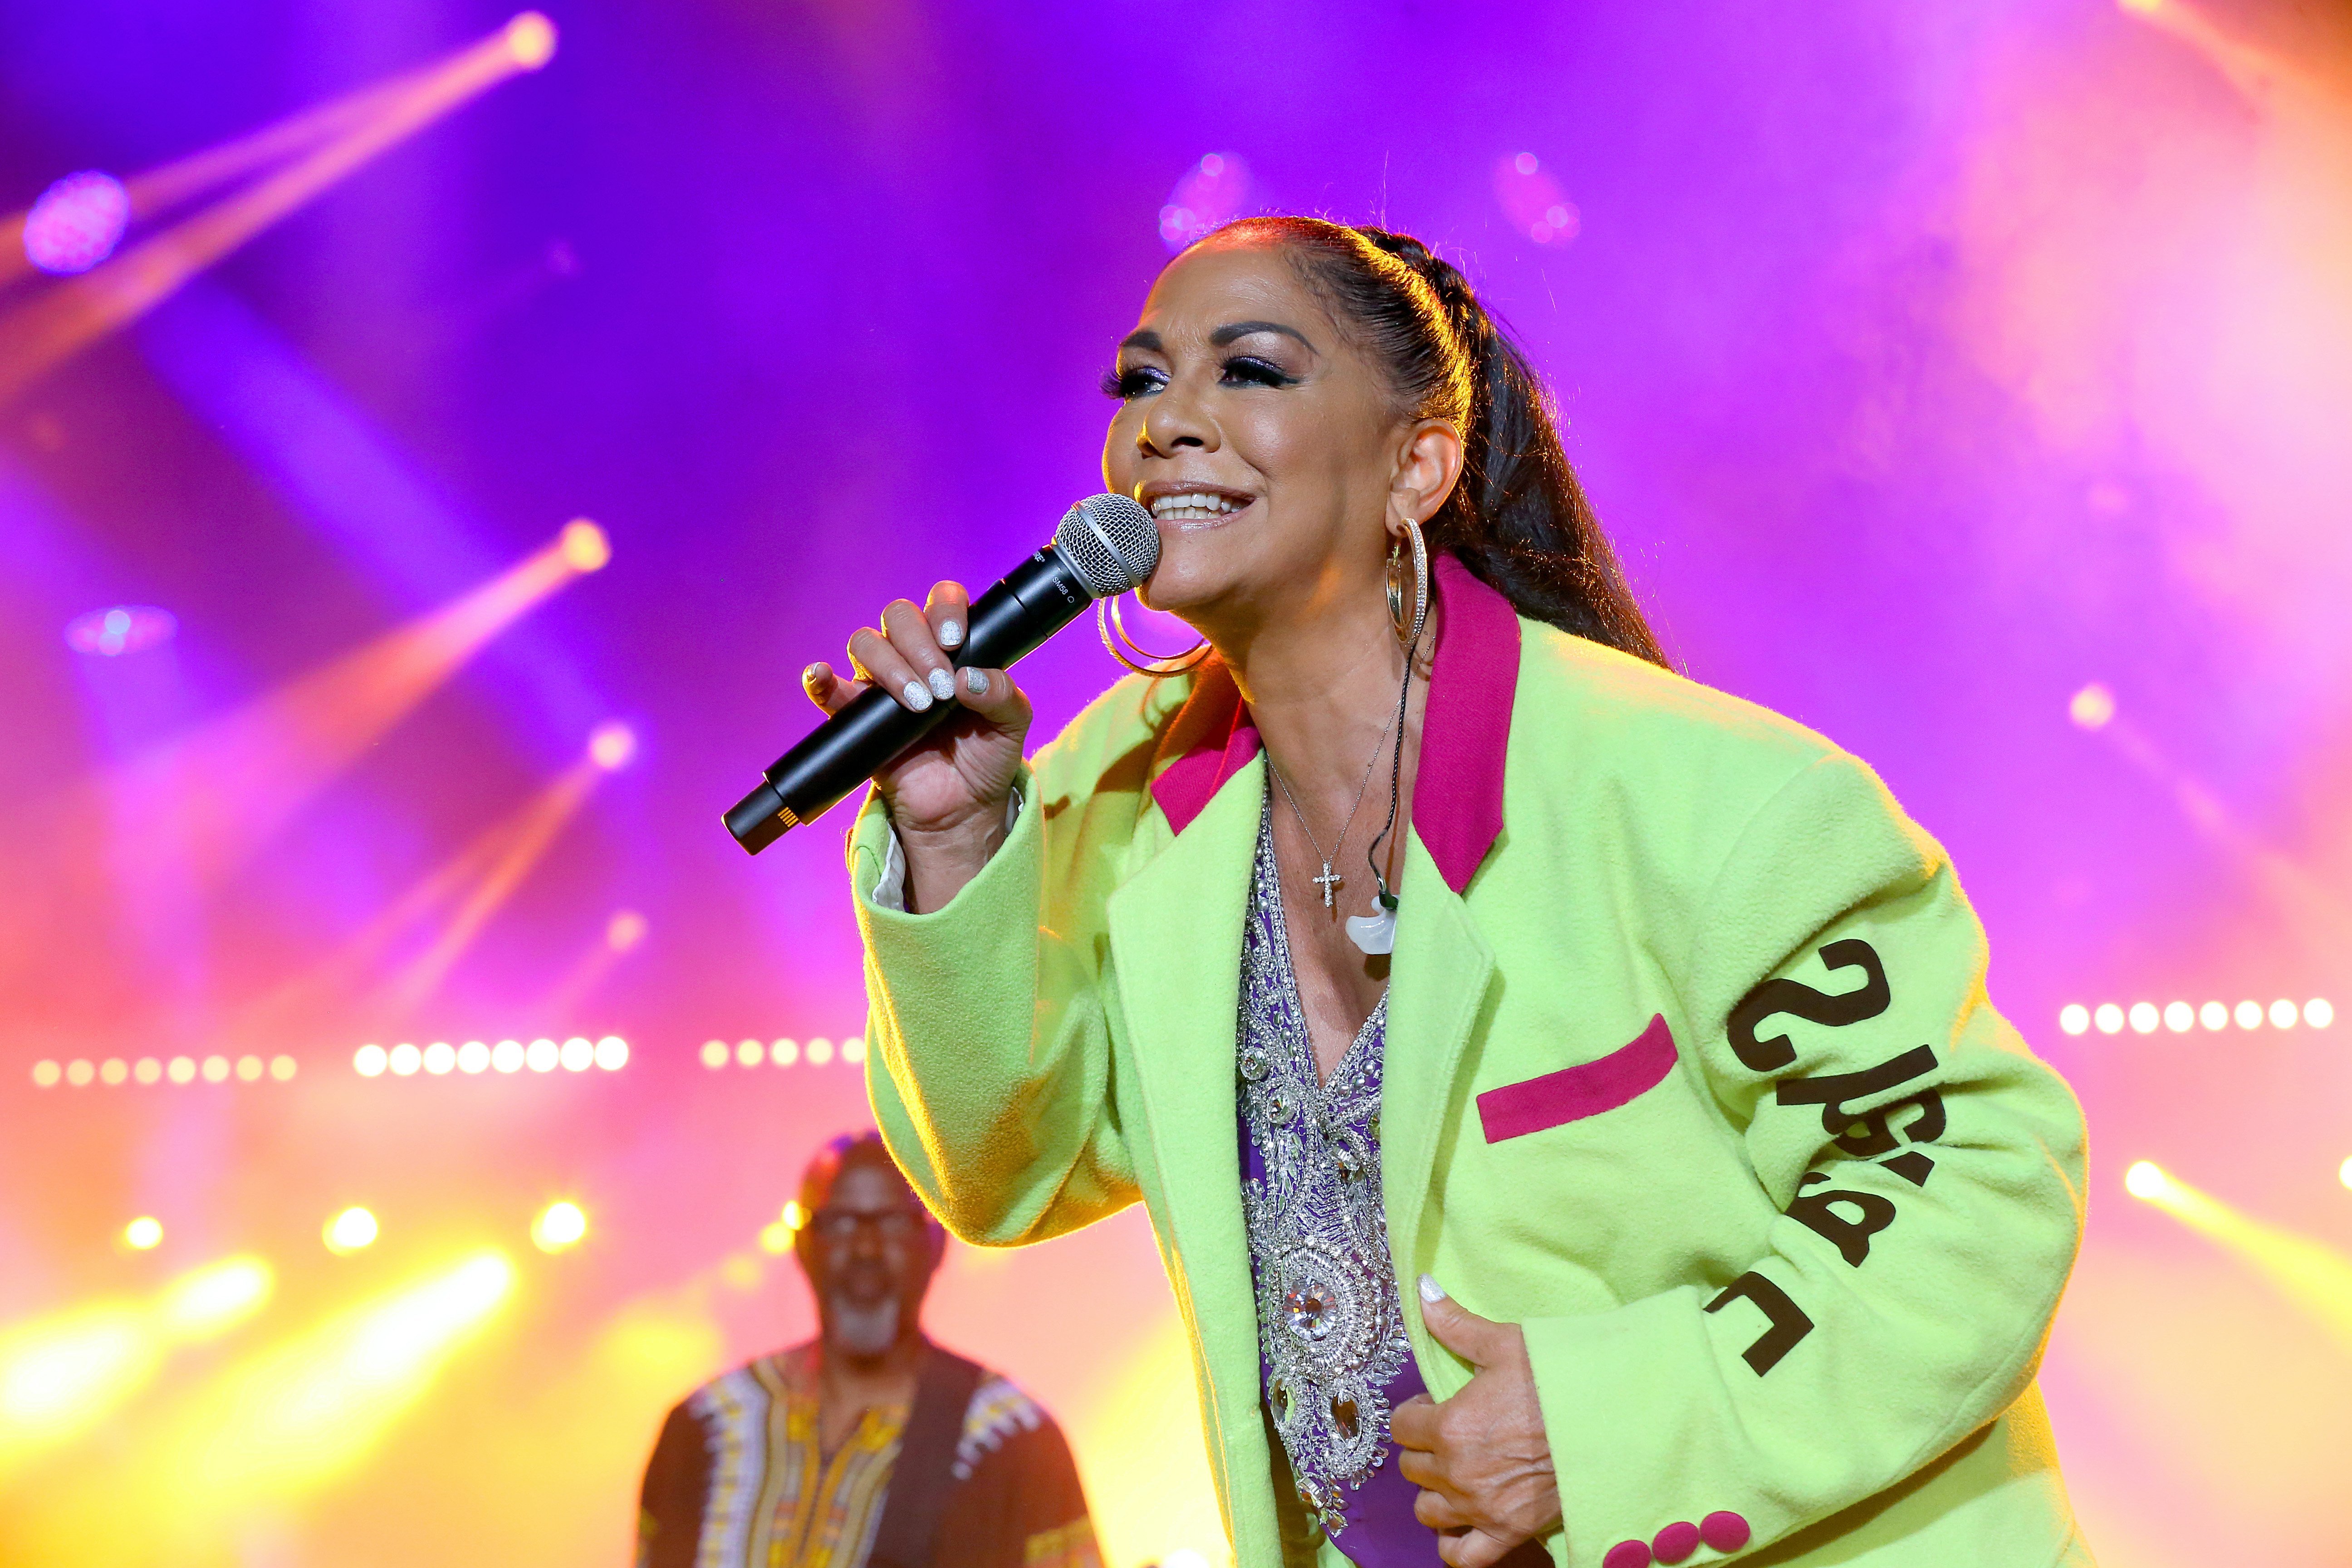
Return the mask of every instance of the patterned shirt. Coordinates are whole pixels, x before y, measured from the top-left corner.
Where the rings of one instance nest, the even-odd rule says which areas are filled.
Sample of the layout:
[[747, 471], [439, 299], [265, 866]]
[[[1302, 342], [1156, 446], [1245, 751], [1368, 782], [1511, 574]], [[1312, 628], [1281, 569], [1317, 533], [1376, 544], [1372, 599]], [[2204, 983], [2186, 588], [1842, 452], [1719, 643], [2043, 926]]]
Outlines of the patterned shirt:
[[1391, 1410], [1424, 1390], [1406, 1334], [1389, 1245], [1381, 1178], [1379, 1128], [1386, 1016], [1385, 994], [1325, 1081], [1319, 1076], [1292, 968], [1272, 838], [1270, 798], [1262, 820], [1244, 943], [1236, 1058], [1244, 1207], [1256, 1302], [1265, 1404], [1297, 1497], [1339, 1551], [1362, 1568], [1416, 1568], [1439, 1563], [1435, 1534], [1412, 1516], [1418, 1489], [1402, 1478], [1388, 1431]]
[[[824, 1451], [820, 1431], [819, 1350], [814, 1342], [758, 1359], [706, 1384], [669, 1414], [646, 1475], [636, 1562], [640, 1568], [865, 1568], [880, 1526], [909, 1407], [868, 1408], [836, 1449]], [[1045, 1413], [1005, 1378], [985, 1374], [967, 1405], [939, 1525], [933, 1568], [1101, 1568], [1090, 1521], [1066, 1443]]]

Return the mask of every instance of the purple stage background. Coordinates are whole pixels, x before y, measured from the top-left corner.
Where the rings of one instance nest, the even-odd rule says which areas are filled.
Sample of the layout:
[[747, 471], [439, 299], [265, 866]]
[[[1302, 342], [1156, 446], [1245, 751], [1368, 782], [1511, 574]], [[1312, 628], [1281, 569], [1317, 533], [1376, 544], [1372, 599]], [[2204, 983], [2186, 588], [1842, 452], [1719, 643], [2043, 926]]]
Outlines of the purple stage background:
[[[555, 58], [431, 122], [0, 404], [0, 1561], [92, 1565], [625, 1562], [635, 1473], [666, 1405], [715, 1369], [807, 1330], [797, 1279], [759, 1242], [816, 1141], [866, 1115], [854, 1067], [805, 1052], [863, 1029], [862, 979], [839, 862], [846, 811], [747, 861], [716, 818], [808, 720], [796, 674], [895, 595], [998, 574], [1099, 481], [1100, 371], [1185, 224], [1269, 207], [1389, 223], [1456, 258], [1553, 379], [1579, 466], [1677, 661], [1694, 677], [1795, 716], [1866, 758], [1954, 857], [1992, 936], [1994, 998], [2083, 1094], [2094, 1130], [2090, 1237], [2042, 1379], [2084, 1528], [2107, 1568], [2344, 1561], [2342, 1457], [2352, 1450], [2352, 1020], [2320, 1027], [2352, 953], [2352, 14], [2273, 0], [1490, 4], [980, 5], [962, 0], [600, 2], [553, 8]], [[0, 11], [0, 208], [23, 210], [64, 174], [158, 166], [471, 44], [509, 13], [457, 0], [89, 0]], [[936, 1326], [1035, 1388], [1072, 1430], [1115, 1568], [1222, 1561], [1177, 1331], [1148, 1232], [1134, 1215], [1026, 1254], [954, 1258]], [[602, 526], [612, 563], [514, 611], [399, 705], [374, 663], [308, 708], [294, 685], [531, 557], [575, 517]], [[487, 1247], [514, 1271], [497, 1301], [371, 1383], [331, 1330]], [[362, 1043], [623, 1037], [625, 1068], [518, 1075], [355, 1073]], [[202, 1336], [141, 1316], [176, 1277], [232, 1255], [265, 1260], [268, 1300]], [[1078, 628], [1024, 667], [1046, 733], [1116, 673]], [[290, 1058], [292, 1080], [75, 1084], [58, 1064]], [[2257, 1026], [2061, 1026], [2062, 1007], [2257, 1001]], [[116, 604], [168, 609], [177, 636], [111, 656], [68, 647], [68, 623]], [[556, 1197], [587, 1211], [580, 1247], [540, 1253], [524, 1227]], [[383, 1222], [375, 1246], [332, 1257], [318, 1227], [352, 1203]], [[257, 1388], [333, 1413], [316, 1433], [254, 1424]], [[635, 742], [616, 771], [579, 773], [591, 731], [617, 720]], [[47, 289], [12, 255], [0, 271], [0, 329]], [[2167, 1206], [2125, 1195], [2137, 1160], [2190, 1184]], [[141, 795], [145, 778], [195, 780], [202, 820]], [[793, 1067], [737, 1065], [749, 1039], [798, 1041]], [[152, 1250], [116, 1241], [133, 1215], [163, 1222]]]

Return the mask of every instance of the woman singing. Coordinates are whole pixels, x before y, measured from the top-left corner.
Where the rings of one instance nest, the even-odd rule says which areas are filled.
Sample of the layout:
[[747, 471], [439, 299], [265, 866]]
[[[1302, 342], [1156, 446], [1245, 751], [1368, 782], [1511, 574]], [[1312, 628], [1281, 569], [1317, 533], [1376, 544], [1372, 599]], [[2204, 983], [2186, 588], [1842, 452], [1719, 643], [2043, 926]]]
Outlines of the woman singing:
[[1553, 1563], [1603, 1568], [1722, 1561], [1913, 1568], [2085, 1563], [2032, 1375], [2080, 1235], [2084, 1138], [2077, 1105], [1987, 1000], [1983, 934], [1946, 858], [1860, 762], [1801, 727], [1670, 672], [1580, 490], [1530, 368], [1454, 269], [1410, 237], [1302, 217], [1232, 224], [1169, 265], [1110, 369], [1107, 483], [1151, 510], [1163, 548], [1143, 596], [1198, 630], [1199, 649], [1118, 683], [1028, 761], [1029, 703], [1002, 671], [954, 670], [967, 598], [949, 583], [851, 638], [858, 681], [811, 666], [809, 692], [829, 710], [873, 681], [917, 710], [951, 700], [967, 710], [879, 777], [849, 847], [873, 998], [871, 1091], [887, 1143], [945, 1223], [976, 1244], [1020, 1245], [1146, 1204], [1190, 1332], [1217, 1482], [1239, 1565]]

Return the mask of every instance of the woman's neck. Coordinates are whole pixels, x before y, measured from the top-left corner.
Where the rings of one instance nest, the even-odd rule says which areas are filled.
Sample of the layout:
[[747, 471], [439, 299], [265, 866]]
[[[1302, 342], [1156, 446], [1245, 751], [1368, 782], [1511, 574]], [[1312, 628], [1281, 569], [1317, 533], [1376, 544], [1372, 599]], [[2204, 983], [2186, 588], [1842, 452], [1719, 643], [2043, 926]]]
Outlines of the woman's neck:
[[[1273, 763], [1302, 804], [1320, 801], [1328, 812], [1344, 815], [1378, 754], [1388, 754], [1381, 738], [1395, 719], [1405, 656], [1380, 599], [1346, 616], [1321, 616], [1309, 623], [1264, 627], [1239, 647], [1223, 650]], [[1426, 683], [1416, 681], [1405, 723], [1408, 773], [1414, 755]], [[1422, 641], [1422, 674], [1435, 641], [1434, 606]]]

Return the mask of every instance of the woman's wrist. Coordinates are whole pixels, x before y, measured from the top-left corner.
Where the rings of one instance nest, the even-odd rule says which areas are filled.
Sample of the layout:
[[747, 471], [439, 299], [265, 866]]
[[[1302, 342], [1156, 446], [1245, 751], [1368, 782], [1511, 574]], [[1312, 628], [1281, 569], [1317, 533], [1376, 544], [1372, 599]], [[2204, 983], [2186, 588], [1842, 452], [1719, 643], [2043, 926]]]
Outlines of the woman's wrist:
[[992, 804], [983, 803], [956, 822], [921, 826], [892, 821], [906, 867], [905, 902], [908, 912], [931, 912], [942, 908], [984, 868], [1009, 837], [1010, 796]]

